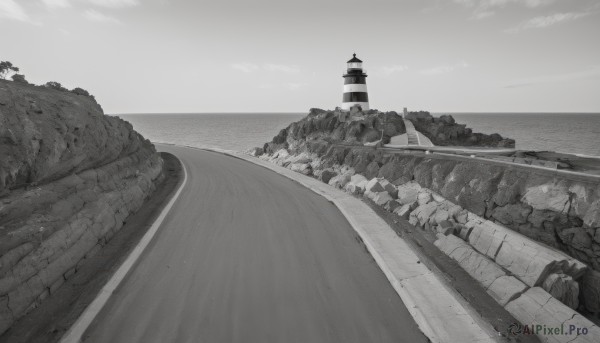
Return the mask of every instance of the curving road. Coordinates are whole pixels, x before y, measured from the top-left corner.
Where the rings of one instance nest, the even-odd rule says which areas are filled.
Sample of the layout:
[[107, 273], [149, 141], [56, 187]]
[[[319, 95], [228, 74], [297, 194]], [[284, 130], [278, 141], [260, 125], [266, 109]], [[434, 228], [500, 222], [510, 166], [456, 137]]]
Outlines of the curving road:
[[84, 335], [84, 342], [412, 342], [427, 342], [404, 305], [372, 258], [361, 245], [352, 228], [333, 204], [291, 180], [253, 164], [217, 153], [171, 146], [159, 146], [159, 150], [170, 152], [181, 159], [188, 171], [188, 183], [152, 242]]

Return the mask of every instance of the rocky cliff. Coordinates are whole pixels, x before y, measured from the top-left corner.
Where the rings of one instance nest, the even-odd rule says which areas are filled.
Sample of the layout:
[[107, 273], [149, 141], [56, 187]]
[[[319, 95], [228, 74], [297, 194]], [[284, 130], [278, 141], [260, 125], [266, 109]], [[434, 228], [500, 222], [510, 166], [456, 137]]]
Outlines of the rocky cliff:
[[[362, 146], [361, 142], [379, 139], [383, 127], [385, 137], [404, 132], [399, 117], [393, 112], [368, 114], [341, 122], [335, 112], [312, 110], [309, 116], [283, 130], [262, 148], [254, 150], [254, 154], [307, 175], [311, 175], [329, 184], [356, 194], [366, 194], [377, 204], [408, 218], [409, 214], [427, 230], [438, 232], [439, 222], [444, 222], [445, 232], [467, 223], [465, 211], [479, 217], [484, 221], [500, 225], [532, 240], [550, 248], [583, 262], [589, 267], [585, 273], [579, 272], [570, 276], [577, 284], [570, 283], [570, 306], [596, 313], [600, 312], [600, 209], [600, 178], [559, 172], [555, 169], [535, 168], [506, 163], [491, 163], [485, 160], [460, 156], [452, 157], [413, 151], [395, 152]], [[434, 118], [427, 113], [410, 113], [409, 118], [417, 128], [437, 145], [453, 145], [514, 146], [514, 141], [495, 135], [474, 134], [448, 116]], [[426, 190], [445, 200], [435, 201], [422, 208], [429, 201], [418, 201], [416, 192], [411, 185]], [[367, 181], [376, 178], [387, 180], [389, 189], [382, 188], [377, 194], [366, 192]], [[544, 274], [529, 286], [541, 286], [547, 276]]]
[[[307, 117], [288, 126], [263, 147], [265, 152], [272, 153], [281, 148], [288, 148], [290, 143], [306, 145], [304, 144], [340, 143], [352, 145], [360, 145], [382, 139], [384, 143], [389, 143], [391, 137], [406, 133], [404, 121], [396, 112], [380, 112], [374, 109], [367, 112], [350, 113], [339, 111], [327, 111], [319, 109], [311, 109]], [[497, 134], [488, 135], [479, 133], [474, 133], [464, 125], [457, 124], [451, 115], [444, 115], [436, 119], [427, 112], [409, 112], [406, 118], [414, 124], [415, 128], [437, 145], [477, 146], [496, 147], [514, 147], [515, 143], [512, 139], [504, 138]]]
[[12, 323], [54, 292], [71, 275], [76, 272], [79, 263], [96, 252], [120, 229], [129, 215], [139, 209], [161, 179], [163, 162], [150, 142], [134, 131], [129, 123], [116, 117], [106, 116], [93, 98], [38, 86], [17, 84], [0, 80], [0, 333], [4, 332]]

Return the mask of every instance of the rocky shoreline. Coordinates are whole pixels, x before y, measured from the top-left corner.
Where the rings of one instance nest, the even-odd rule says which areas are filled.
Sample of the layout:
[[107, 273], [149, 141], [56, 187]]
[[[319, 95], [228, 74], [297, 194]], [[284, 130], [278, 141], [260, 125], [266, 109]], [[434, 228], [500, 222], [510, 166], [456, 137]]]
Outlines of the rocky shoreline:
[[[328, 184], [365, 198], [430, 233], [437, 246], [455, 260], [484, 287], [493, 298], [524, 324], [543, 318], [547, 324], [562, 324], [568, 319], [577, 325], [591, 327], [600, 338], [597, 326], [576, 311], [592, 316], [600, 311], [599, 283], [600, 257], [600, 199], [597, 178], [571, 177], [544, 170], [535, 171], [489, 163], [479, 160], [438, 158], [421, 152], [395, 153], [375, 148], [364, 148], [362, 143], [378, 139], [374, 133], [377, 129], [382, 137], [403, 133], [394, 113], [367, 113], [349, 121], [340, 120], [335, 111], [312, 110], [307, 117], [283, 130], [271, 141], [253, 151], [256, 156], [298, 172], [315, 177]], [[511, 142], [495, 134], [487, 138], [465, 139], [472, 141], [487, 141], [486, 146], [505, 146]], [[442, 124], [434, 127], [436, 132], [451, 132], [456, 125], [451, 119], [427, 121]], [[430, 133], [429, 138], [438, 145], [443, 136]], [[455, 137], [445, 145], [453, 145], [458, 141]], [[419, 127], [419, 119], [414, 119], [415, 127]]]
[[0, 333], [4, 332], [17, 320], [34, 309], [59, 289], [65, 281], [72, 277], [86, 258], [91, 258], [121, 229], [129, 216], [138, 211], [163, 180], [163, 160], [150, 142], [134, 131], [129, 123], [118, 118], [104, 115], [101, 108], [92, 97], [36, 86], [0, 81], [0, 225]]

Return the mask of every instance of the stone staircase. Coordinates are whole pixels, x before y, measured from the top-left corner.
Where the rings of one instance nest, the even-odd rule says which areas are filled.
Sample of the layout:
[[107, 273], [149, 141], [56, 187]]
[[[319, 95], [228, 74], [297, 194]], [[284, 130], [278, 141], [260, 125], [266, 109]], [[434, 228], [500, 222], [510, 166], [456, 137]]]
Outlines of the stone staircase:
[[406, 128], [406, 132], [408, 141], [408, 145], [420, 145], [417, 132], [413, 124], [410, 120], [404, 119], [404, 123]]

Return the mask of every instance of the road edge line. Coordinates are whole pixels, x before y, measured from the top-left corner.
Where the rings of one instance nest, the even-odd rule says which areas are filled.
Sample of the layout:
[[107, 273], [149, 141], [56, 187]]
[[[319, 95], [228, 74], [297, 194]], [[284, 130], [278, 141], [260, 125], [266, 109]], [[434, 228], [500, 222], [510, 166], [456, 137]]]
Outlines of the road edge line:
[[145, 234], [126, 259], [100, 291], [96, 297], [86, 308], [71, 327], [60, 339], [59, 343], [77, 343], [81, 342], [82, 337], [89, 326], [107, 302], [110, 297], [137, 261], [145, 249], [153, 239], [166, 216], [170, 211], [172, 207], [179, 197], [183, 189], [187, 185], [188, 175], [187, 170], [183, 161], [175, 156], [180, 162], [184, 173], [184, 177], [183, 181], [173, 196], [162, 210], [160, 214]]

